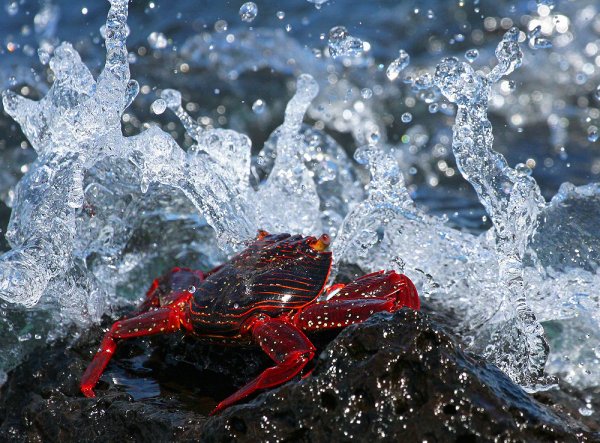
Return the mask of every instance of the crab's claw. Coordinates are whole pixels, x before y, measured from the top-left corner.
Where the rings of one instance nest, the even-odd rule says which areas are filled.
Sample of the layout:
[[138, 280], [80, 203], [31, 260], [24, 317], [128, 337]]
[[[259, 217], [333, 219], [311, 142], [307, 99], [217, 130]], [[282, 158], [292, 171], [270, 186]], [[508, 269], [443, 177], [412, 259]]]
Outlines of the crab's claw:
[[325, 234], [322, 234], [319, 238], [315, 240], [310, 242], [309, 244], [312, 249], [316, 251], [321, 252], [325, 251], [329, 246], [331, 241], [329, 235]]

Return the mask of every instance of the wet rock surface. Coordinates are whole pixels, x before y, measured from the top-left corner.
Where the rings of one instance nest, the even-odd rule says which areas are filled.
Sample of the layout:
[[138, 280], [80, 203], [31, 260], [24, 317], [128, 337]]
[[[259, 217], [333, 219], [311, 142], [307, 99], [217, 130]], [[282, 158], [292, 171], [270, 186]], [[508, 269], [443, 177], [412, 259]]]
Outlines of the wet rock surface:
[[348, 327], [332, 340], [332, 336], [314, 337], [320, 352], [310, 376], [292, 381], [227, 410], [217, 417], [207, 417], [215, 404], [271, 364], [258, 349], [227, 348], [205, 345], [181, 335], [160, 336], [147, 340], [123, 341], [96, 390], [97, 399], [83, 399], [78, 390], [79, 378], [101, 338], [102, 330], [98, 326], [79, 337], [69, 347], [62, 341], [33, 354], [10, 374], [0, 393], [0, 440], [5, 441], [228, 441], [341, 441], [360, 440], [452, 442], [489, 441], [600, 441], [600, 425], [595, 417], [582, 417], [575, 409], [581, 406], [580, 394], [564, 390], [539, 394], [536, 400], [514, 384], [496, 368], [462, 352], [457, 343], [426, 315], [405, 310], [393, 314], [378, 314], [362, 324]]

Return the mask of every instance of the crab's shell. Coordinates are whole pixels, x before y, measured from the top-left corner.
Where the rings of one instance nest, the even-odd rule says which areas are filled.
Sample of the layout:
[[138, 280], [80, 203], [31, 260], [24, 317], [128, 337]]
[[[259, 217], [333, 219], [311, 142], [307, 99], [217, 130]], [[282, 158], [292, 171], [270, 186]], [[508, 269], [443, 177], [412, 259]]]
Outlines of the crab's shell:
[[287, 234], [267, 235], [254, 242], [241, 253], [211, 273], [197, 286], [190, 308], [190, 319], [196, 335], [206, 338], [241, 339], [241, 327], [249, 316], [262, 313], [272, 317], [298, 310], [315, 300], [323, 290], [327, 281], [332, 262], [331, 251], [317, 251], [309, 245], [315, 241], [314, 237], [291, 236]]

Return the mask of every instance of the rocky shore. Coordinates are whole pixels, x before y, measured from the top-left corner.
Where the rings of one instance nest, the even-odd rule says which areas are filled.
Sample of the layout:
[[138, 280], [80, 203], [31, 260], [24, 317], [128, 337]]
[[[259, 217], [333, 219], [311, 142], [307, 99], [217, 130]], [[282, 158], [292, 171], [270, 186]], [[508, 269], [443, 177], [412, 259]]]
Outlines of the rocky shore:
[[[121, 342], [119, 349], [98, 386], [96, 399], [86, 399], [78, 391], [78, 381], [100, 340], [102, 329], [96, 326], [73, 340], [57, 342], [34, 353], [8, 375], [8, 379], [0, 391], [0, 441], [249, 441], [417, 441], [440, 442], [519, 441], [600, 441], [600, 424], [595, 416], [584, 417], [576, 411], [584, 403], [577, 391], [566, 389], [537, 394], [535, 398], [525, 392], [495, 367], [463, 352], [458, 342], [427, 314], [403, 310], [394, 314], [377, 314], [364, 323], [346, 328], [336, 336], [315, 336], [319, 351], [312, 373], [260, 394], [213, 417], [207, 415], [218, 402], [272, 363], [256, 348], [224, 348], [202, 344], [191, 338], [176, 334]], [[104, 327], [112, 320], [105, 318]]]

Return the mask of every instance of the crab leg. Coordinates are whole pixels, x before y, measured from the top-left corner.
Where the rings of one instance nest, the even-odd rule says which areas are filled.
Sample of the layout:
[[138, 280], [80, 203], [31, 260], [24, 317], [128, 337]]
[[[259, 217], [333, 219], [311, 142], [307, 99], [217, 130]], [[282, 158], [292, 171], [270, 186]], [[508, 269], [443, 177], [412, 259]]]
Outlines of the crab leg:
[[268, 388], [282, 384], [296, 376], [313, 357], [316, 349], [300, 329], [288, 322], [287, 318], [272, 318], [256, 317], [250, 321], [248, 328], [254, 339], [269, 356], [276, 362], [276, 366], [267, 369], [255, 379], [221, 402], [217, 406], [210, 414], [213, 415], [228, 407], [258, 390]]
[[152, 283], [146, 294], [144, 299], [135, 312], [134, 317], [148, 311], [152, 308], [156, 308], [160, 306], [159, 298], [156, 294], [158, 288], [160, 283], [160, 278], [156, 278]]
[[406, 277], [393, 271], [380, 271], [362, 277], [342, 287], [327, 301], [310, 304], [293, 317], [293, 323], [303, 330], [308, 331], [339, 328], [364, 321], [375, 313], [384, 311], [393, 312], [405, 306], [418, 310], [420, 305], [416, 289], [410, 280]]
[[185, 293], [177, 302], [161, 308], [145, 312], [132, 318], [116, 321], [105, 335], [97, 353], [83, 375], [80, 386], [82, 393], [87, 397], [95, 397], [93, 390], [116, 349], [117, 344], [116, 340], [178, 331], [182, 325], [187, 328], [192, 328], [187, 323], [183, 308], [192, 294]]

